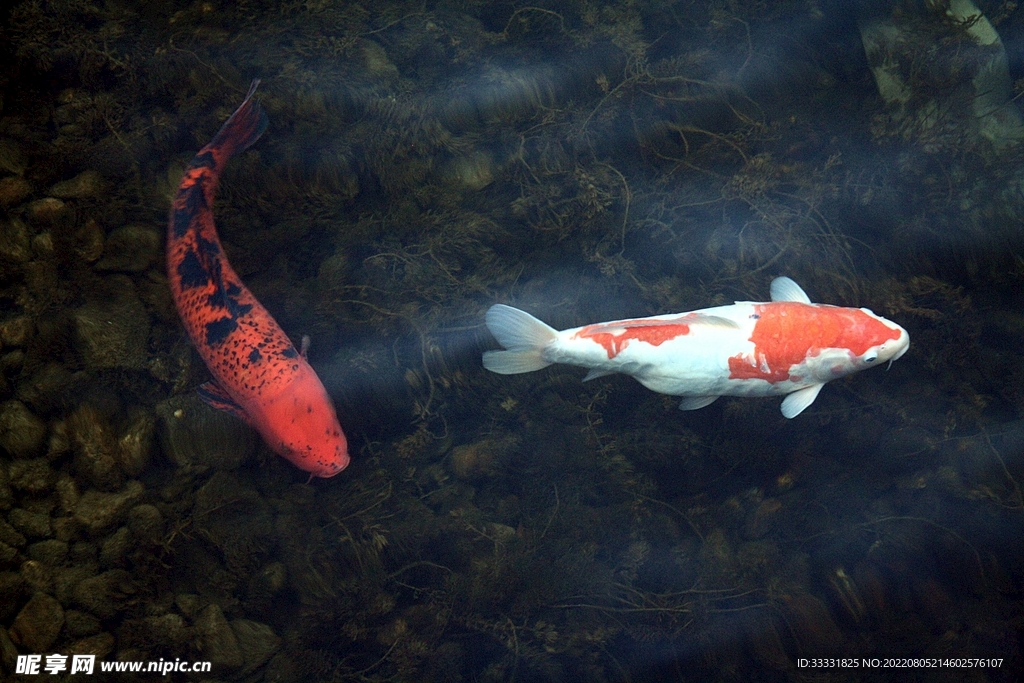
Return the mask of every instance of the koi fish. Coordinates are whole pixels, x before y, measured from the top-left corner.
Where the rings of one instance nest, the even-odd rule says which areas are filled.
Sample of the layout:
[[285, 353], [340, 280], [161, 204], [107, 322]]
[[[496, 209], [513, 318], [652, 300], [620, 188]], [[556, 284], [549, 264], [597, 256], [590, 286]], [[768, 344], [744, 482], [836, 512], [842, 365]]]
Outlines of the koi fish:
[[334, 477], [350, 463], [346, 439], [324, 386], [305, 358], [309, 339], [304, 338], [299, 352], [274, 319], [243, 284], [225, 256], [214, 225], [212, 209], [219, 178], [229, 159], [255, 142], [267, 127], [268, 117], [252, 96], [260, 80], [254, 80], [246, 97], [209, 144], [202, 148], [187, 167], [172, 204], [167, 236], [167, 270], [173, 298], [186, 331], [214, 378], [197, 389], [202, 400], [242, 419], [256, 429], [273, 450], [313, 477]]
[[690, 312], [608, 322], [558, 331], [523, 311], [504, 305], [491, 306], [486, 315], [486, 326], [504, 349], [483, 353], [483, 367], [498, 374], [528, 373], [558, 362], [590, 369], [584, 381], [615, 373], [628, 374], [653, 391], [683, 397], [679, 407], [685, 411], [705, 407], [721, 396], [785, 396], [780, 409], [785, 418], [794, 418], [813, 403], [826, 382], [899, 358], [910, 348], [907, 330], [867, 309], [814, 304], [793, 280], [782, 276], [771, 283], [771, 303], [743, 302]]

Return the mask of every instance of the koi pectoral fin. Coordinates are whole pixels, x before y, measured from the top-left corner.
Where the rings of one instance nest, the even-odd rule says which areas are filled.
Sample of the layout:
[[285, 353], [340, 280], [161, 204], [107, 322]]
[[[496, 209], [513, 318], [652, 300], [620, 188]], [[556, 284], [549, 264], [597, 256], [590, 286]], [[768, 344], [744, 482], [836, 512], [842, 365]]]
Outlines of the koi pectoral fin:
[[699, 397], [683, 397], [679, 405], [679, 409], [684, 411], [695, 410], [703, 408], [717, 400], [720, 396], [703, 396]]
[[791, 419], [798, 415], [814, 402], [824, 384], [816, 384], [793, 392], [786, 396], [781, 405], [781, 411], [784, 417]]
[[242, 407], [235, 402], [219, 384], [212, 380], [199, 386], [196, 391], [201, 400], [213, 407], [228, 413], [242, 420], [251, 426], [249, 418]]

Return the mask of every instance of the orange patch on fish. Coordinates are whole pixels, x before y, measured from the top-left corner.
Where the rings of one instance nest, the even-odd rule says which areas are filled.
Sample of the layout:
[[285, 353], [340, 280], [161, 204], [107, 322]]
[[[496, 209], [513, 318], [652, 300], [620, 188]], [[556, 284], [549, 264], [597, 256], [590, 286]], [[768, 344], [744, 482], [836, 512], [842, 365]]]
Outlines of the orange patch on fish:
[[682, 321], [692, 316], [683, 316], [679, 318], [659, 321], [643, 320], [628, 320], [607, 324], [602, 324], [585, 327], [575, 334], [574, 338], [589, 339], [604, 347], [610, 359], [622, 352], [629, 344], [631, 340], [643, 341], [653, 346], [657, 346], [690, 332], [690, 325]]
[[763, 379], [771, 384], [792, 379], [790, 373], [791, 368], [829, 348], [847, 349], [853, 356], [858, 356], [887, 340], [894, 340], [900, 338], [900, 332], [887, 326], [875, 317], [859, 309], [811, 305], [792, 302], [774, 302], [754, 305], [757, 321], [750, 339], [755, 345], [753, 355], [742, 353], [728, 358], [731, 379]]

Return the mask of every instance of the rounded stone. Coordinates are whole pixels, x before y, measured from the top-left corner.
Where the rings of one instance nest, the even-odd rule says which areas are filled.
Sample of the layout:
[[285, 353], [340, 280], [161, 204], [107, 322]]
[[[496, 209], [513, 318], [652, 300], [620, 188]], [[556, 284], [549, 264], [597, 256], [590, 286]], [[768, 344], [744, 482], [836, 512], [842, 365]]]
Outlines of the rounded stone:
[[30, 235], [28, 228], [24, 222], [17, 218], [13, 218], [5, 221], [0, 221], [0, 260], [16, 264], [24, 264], [32, 258]]
[[63, 227], [74, 220], [73, 213], [62, 200], [52, 197], [47, 197], [31, 202], [28, 206], [27, 214], [31, 221], [36, 223]]
[[47, 428], [45, 422], [37, 416], [23, 403], [17, 400], [8, 400], [0, 405], [0, 447], [16, 458], [32, 458], [40, 453], [45, 441]]
[[151, 227], [139, 225], [128, 225], [116, 229], [106, 238], [102, 259], [93, 267], [98, 271], [139, 272], [146, 270], [154, 261], [159, 251], [160, 243], [160, 234]]
[[163, 517], [158, 508], [149, 504], [136, 505], [129, 513], [128, 520], [128, 527], [137, 541], [147, 545], [156, 545], [163, 539], [165, 528]]
[[74, 588], [73, 599], [76, 604], [101, 619], [109, 619], [115, 616], [126, 600], [135, 590], [130, 574], [125, 569], [112, 569], [98, 575], [84, 579]]
[[88, 491], [82, 495], [75, 509], [75, 517], [90, 534], [97, 534], [111, 527], [124, 521], [130, 509], [138, 503], [144, 492], [144, 486], [139, 481], [130, 481], [119, 491], [115, 493], [108, 493], [92, 490]]
[[27, 460], [16, 460], [11, 463], [9, 471], [9, 482], [14, 489], [35, 494], [47, 492], [51, 489], [55, 478], [55, 474], [46, 458], [36, 458]]
[[255, 450], [256, 440], [254, 431], [236, 418], [206, 405], [194, 392], [173, 397], [156, 405], [160, 446], [170, 461], [179, 467], [205, 466], [220, 470], [232, 470], [238, 468]]
[[15, 508], [10, 511], [8, 518], [10, 523], [15, 529], [28, 538], [48, 538], [52, 536], [52, 530], [51, 519], [49, 515], [41, 512], [37, 512], [19, 508]]
[[50, 567], [57, 567], [61, 565], [67, 557], [69, 552], [69, 546], [67, 542], [54, 539], [50, 539], [31, 544], [26, 550], [26, 555], [32, 560], [37, 561]]
[[0, 342], [2, 342], [4, 347], [25, 347], [34, 332], [34, 323], [31, 317], [22, 315], [9, 319], [0, 324]]
[[33, 191], [32, 185], [26, 179], [16, 176], [10, 176], [0, 179], [0, 206], [9, 207], [19, 204], [29, 197]]
[[91, 169], [85, 171], [70, 179], [57, 183], [49, 190], [48, 195], [62, 199], [82, 199], [99, 197], [105, 190], [106, 184], [99, 172]]
[[37, 591], [16, 617], [10, 631], [12, 640], [26, 651], [33, 652], [44, 652], [54, 644], [64, 624], [64, 611], [59, 602], [51, 596]]
[[146, 369], [148, 358], [149, 316], [136, 293], [134, 285], [127, 276], [114, 276], [110, 278], [111, 295], [103, 300], [89, 301], [72, 313], [76, 332], [75, 345], [86, 365], [94, 369], [122, 368], [133, 369]]
[[67, 610], [65, 613], [65, 630], [69, 636], [78, 638], [95, 635], [101, 632], [102, 628], [100, 620], [96, 617], [88, 613], [77, 610]]

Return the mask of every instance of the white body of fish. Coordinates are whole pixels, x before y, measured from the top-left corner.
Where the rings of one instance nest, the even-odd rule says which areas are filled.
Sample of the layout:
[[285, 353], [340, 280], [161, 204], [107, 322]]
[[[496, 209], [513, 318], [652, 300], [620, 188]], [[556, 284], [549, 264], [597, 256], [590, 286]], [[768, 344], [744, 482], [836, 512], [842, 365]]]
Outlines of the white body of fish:
[[902, 327], [865, 309], [812, 304], [801, 288], [789, 278], [777, 278], [771, 285], [771, 302], [743, 302], [689, 312], [607, 322], [558, 331], [523, 311], [504, 305], [495, 305], [487, 312], [486, 325], [505, 350], [484, 352], [483, 367], [500, 374], [519, 374], [558, 363], [590, 368], [585, 381], [614, 373], [628, 374], [653, 391], [683, 397], [680, 408], [687, 410], [702, 408], [723, 395], [753, 397], [787, 395], [782, 405], [782, 414], [791, 419], [811, 405], [826, 382], [901, 357], [909, 347], [909, 335]]

